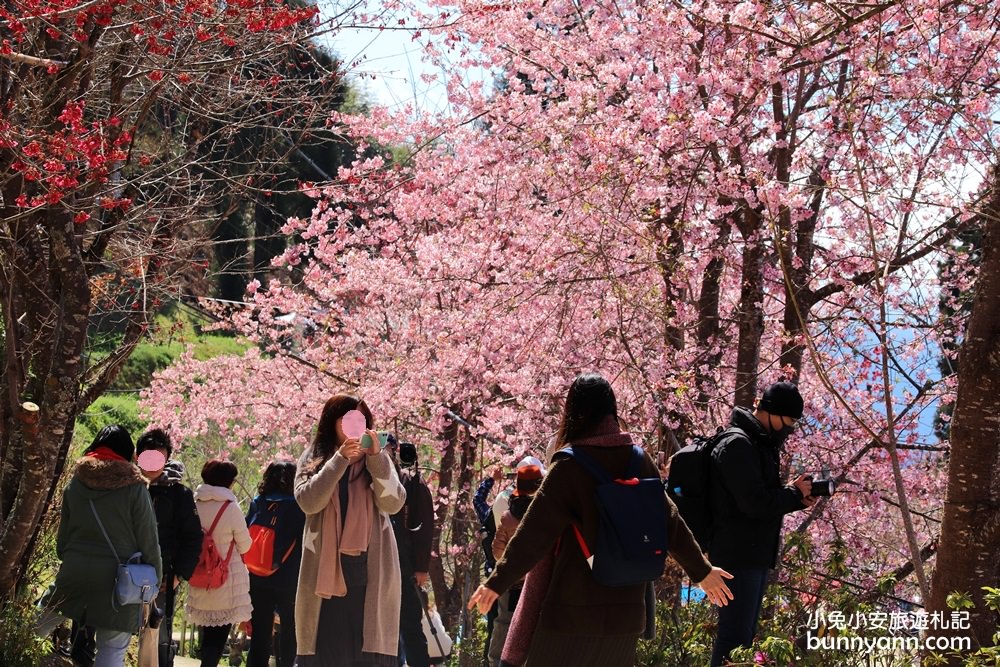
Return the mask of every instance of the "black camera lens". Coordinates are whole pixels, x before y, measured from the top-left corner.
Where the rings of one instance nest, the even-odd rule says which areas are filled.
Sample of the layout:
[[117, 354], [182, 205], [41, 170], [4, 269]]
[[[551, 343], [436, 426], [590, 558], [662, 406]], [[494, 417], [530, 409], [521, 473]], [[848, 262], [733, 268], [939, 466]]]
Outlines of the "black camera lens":
[[811, 491], [811, 495], [815, 497], [830, 497], [835, 492], [836, 484], [834, 480], [826, 479], [828, 480], [818, 480], [812, 481]]
[[150, 609], [148, 619], [148, 627], [151, 629], [158, 629], [159, 625], [163, 618], [164, 614], [163, 610], [153, 604]]

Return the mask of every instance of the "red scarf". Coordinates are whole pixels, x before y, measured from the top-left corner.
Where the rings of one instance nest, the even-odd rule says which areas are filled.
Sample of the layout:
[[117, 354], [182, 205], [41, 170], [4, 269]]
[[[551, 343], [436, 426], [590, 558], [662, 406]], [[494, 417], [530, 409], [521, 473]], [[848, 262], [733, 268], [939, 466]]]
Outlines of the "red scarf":
[[86, 456], [102, 460], [111, 460], [127, 462], [126, 459], [115, 452], [110, 447], [102, 446], [86, 454]]

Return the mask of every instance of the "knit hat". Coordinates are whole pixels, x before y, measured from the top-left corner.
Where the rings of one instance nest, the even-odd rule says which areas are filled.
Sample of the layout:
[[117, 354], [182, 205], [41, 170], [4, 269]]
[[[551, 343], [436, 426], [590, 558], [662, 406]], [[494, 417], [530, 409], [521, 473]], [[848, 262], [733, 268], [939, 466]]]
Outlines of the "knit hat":
[[529, 456], [521, 460], [517, 467], [516, 473], [515, 496], [532, 495], [540, 486], [545, 473], [545, 469], [541, 462], [535, 457]]
[[758, 405], [758, 409], [777, 416], [786, 416], [795, 419], [802, 418], [804, 402], [795, 384], [787, 381], [781, 381], [773, 384], [766, 389]]

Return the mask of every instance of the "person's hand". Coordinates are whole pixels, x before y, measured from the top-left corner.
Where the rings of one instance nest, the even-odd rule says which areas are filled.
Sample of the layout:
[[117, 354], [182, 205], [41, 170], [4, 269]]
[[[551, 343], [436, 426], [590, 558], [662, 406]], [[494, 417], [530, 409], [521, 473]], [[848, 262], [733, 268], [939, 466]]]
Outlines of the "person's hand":
[[370, 456], [376, 455], [381, 452], [381, 442], [377, 432], [373, 430], [369, 429], [366, 432], [372, 442], [371, 446], [361, 451]]
[[468, 609], [472, 609], [473, 607], [477, 607], [480, 613], [487, 614], [499, 596], [499, 594], [483, 585], [480, 585], [471, 597], [467, 605]]
[[494, 467], [491, 475], [495, 483], [500, 483], [503, 479], [503, 468], [500, 464]]
[[429, 572], [415, 572], [414, 577], [418, 587], [422, 588], [426, 585], [429, 580]]
[[339, 454], [350, 462], [354, 462], [358, 460], [363, 452], [358, 439], [346, 439], [338, 450]]
[[796, 487], [801, 492], [803, 499], [811, 496], [812, 477], [804, 474], [802, 474], [792, 482], [792, 486]]
[[734, 599], [732, 593], [723, 579], [732, 579], [733, 575], [726, 571], [718, 567], [713, 567], [708, 576], [696, 585], [704, 591], [709, 601], [718, 606], [726, 606], [730, 600]]
[[657, 455], [657, 467], [661, 478], [665, 480], [669, 477], [670, 458], [665, 455], [665, 452], [659, 452]]
[[811, 507], [818, 502], [819, 498], [810, 495], [810, 496], [804, 496], [801, 502], [807, 507]]

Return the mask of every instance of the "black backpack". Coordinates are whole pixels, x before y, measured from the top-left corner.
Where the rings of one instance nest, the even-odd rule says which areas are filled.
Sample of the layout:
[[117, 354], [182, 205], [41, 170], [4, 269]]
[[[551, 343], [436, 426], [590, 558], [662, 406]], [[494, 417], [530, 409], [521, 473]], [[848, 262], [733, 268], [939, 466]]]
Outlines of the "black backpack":
[[731, 427], [724, 429], [720, 427], [714, 435], [708, 437], [698, 436], [693, 437], [690, 444], [682, 448], [671, 457], [668, 475], [665, 485], [668, 494], [703, 551], [708, 550], [712, 524], [710, 493], [711, 456], [714, 449], [726, 436], [734, 433], [745, 435], [743, 431], [735, 427]]
[[627, 586], [653, 581], [662, 575], [668, 550], [667, 535], [667, 513], [662, 482], [659, 477], [639, 478], [639, 472], [646, 455], [640, 447], [633, 445], [631, 458], [624, 477], [615, 479], [599, 464], [581, 451], [568, 447], [557, 452], [573, 459], [598, 480], [595, 496], [600, 515], [597, 539], [593, 549], [588, 548], [577, 526], [573, 525], [577, 540], [597, 582], [606, 586]]

